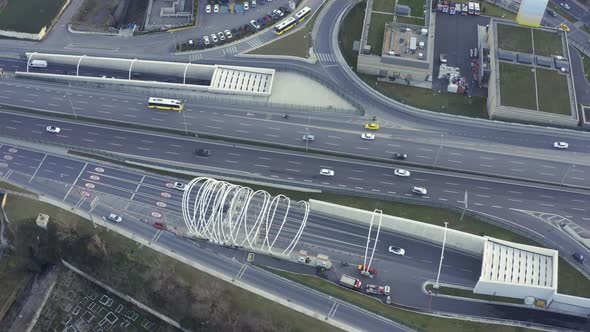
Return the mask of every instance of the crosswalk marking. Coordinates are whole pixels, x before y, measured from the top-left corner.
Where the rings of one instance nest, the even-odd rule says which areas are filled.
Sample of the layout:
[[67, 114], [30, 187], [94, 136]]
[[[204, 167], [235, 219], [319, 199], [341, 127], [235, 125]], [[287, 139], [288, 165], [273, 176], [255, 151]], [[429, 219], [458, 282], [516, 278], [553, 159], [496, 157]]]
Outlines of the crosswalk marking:
[[248, 45], [251, 47], [255, 47], [263, 44], [263, 42], [259, 39], [258, 38], [248, 41]]
[[336, 62], [335, 58], [332, 54], [318, 53], [316, 55], [320, 62]]
[[192, 62], [198, 61], [202, 59], [202, 54], [198, 53], [199, 54], [193, 54], [189, 56], [189, 61]]
[[224, 55], [230, 54], [234, 54], [238, 53], [238, 51], [237, 46], [232, 46], [227, 48], [226, 48], [222, 50]]

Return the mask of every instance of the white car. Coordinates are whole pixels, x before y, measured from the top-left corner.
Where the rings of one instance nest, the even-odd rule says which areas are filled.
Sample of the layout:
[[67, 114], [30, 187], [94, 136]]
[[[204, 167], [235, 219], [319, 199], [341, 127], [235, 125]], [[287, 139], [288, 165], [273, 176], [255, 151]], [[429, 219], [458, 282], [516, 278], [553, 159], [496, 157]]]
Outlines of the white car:
[[224, 31], [227, 38], [227, 39], [231, 39], [233, 37], [231, 32], [229, 31], [231, 30], [226, 30]]
[[567, 149], [569, 146], [570, 145], [566, 142], [554, 142], [553, 147], [559, 149]]
[[411, 191], [419, 195], [426, 195], [427, 193], [427, 192], [426, 188], [414, 186]]
[[567, 10], [569, 10], [572, 8], [568, 5], [570, 4], [564, 3], [560, 3], [560, 6]]
[[373, 140], [375, 139], [375, 135], [370, 133], [363, 133], [361, 136], [362, 139], [367, 140]]
[[410, 171], [402, 169], [395, 169], [394, 171], [394, 175], [402, 177], [409, 177], [411, 175]]
[[315, 140], [315, 136], [311, 134], [305, 134], [304, 136], [303, 134], [302, 140], [305, 141], [311, 141], [311, 142]]
[[334, 176], [335, 172], [333, 170], [329, 169], [321, 169], [320, 172], [321, 175], [326, 176]]
[[256, 0], [251, 0], [252, 7], [255, 8], [257, 5]]
[[213, 12], [214, 10], [214, 13], [219, 13], [219, 6], [220, 5], [216, 4], [214, 6]]
[[213, 33], [212, 35], [211, 33], [211, 40], [214, 42], [212, 43], [217, 43], [218, 41], [218, 40], [217, 36]]
[[206, 13], [209, 14], [211, 13], [211, 5], [209, 4], [207, 5], [206, 6]]
[[116, 222], [117, 223], [121, 223], [123, 219], [119, 216], [113, 213], [111, 213], [110, 215], [109, 213], [108, 219]]
[[203, 39], [204, 44], [208, 46], [209, 44], [210, 46], [210, 41], [208, 36], [204, 36]]
[[244, 2], [243, 6], [245, 11], [248, 11], [249, 9], [249, 4], [248, 2]]
[[175, 182], [173, 185], [174, 189], [180, 190], [183, 191], [187, 188], [187, 185], [181, 182]]
[[388, 251], [390, 253], [392, 253], [396, 255], [404, 256], [405, 254], [405, 250], [402, 248], [397, 247], [393, 246], [389, 246]]
[[220, 41], [224, 41], [225, 40], [225, 36], [223, 32], [218, 32], [218, 36]]
[[46, 129], [47, 132], [54, 133], [60, 133], [61, 129], [59, 127], [53, 126], [47, 126]]

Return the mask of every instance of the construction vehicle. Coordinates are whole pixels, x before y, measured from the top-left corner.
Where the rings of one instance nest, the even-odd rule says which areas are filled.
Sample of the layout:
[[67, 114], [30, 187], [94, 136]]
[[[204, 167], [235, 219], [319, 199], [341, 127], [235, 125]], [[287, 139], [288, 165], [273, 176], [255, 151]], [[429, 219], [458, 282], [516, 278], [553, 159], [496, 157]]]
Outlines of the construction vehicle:
[[362, 264], [359, 264], [357, 269], [361, 271], [361, 275], [368, 276], [369, 278], [373, 278], [377, 273], [377, 270], [367, 265], [364, 266], [364, 269]]
[[362, 281], [354, 277], [346, 275], [342, 275], [340, 279], [340, 283], [341, 285], [351, 289], [357, 290], [361, 290], [362, 286]]

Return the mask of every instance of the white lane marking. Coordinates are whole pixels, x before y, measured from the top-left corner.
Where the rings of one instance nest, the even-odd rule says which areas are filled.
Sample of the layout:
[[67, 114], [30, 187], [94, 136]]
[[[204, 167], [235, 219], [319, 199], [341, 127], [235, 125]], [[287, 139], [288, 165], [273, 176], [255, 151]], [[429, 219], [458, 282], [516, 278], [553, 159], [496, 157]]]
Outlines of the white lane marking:
[[273, 160], [271, 158], [265, 157], [257, 157], [258, 159], [265, 160]]
[[459, 185], [457, 183], [447, 182], [445, 182], [445, 184], [450, 185], [455, 185], [453, 186]]
[[461, 161], [453, 160], [447, 160], [448, 162], [457, 163], [463, 163]]
[[553, 169], [557, 168], [556, 167], [547, 165], [542, 165], [541, 167]]
[[491, 188], [486, 187], [482, 187], [480, 186], [475, 188], [486, 190], [491, 190]]
[[517, 194], [524, 194], [522, 192], [510, 190], [511, 191], [507, 191], [510, 193]]
[[503, 208], [501, 206], [493, 205], [491, 206], [494, 208]]
[[485, 204], [479, 203], [473, 203], [474, 205], [478, 206], [482, 206]]
[[264, 136], [273, 137], [274, 138], [278, 138], [279, 136], [278, 135], [270, 134], [264, 134]]
[[288, 163], [295, 164], [303, 164], [301, 162], [293, 161], [288, 161]]
[[485, 198], [489, 198], [492, 196], [485, 195], [477, 194], [474, 196], [479, 197]]
[[427, 159], [431, 159], [431, 158], [427, 156], [418, 155], [415, 157], [420, 158]]
[[175, 155], [179, 155], [179, 153], [177, 152], [167, 151], [164, 153]]
[[236, 130], [236, 132], [244, 133], [248, 134], [249, 132], [250, 131], [242, 130]]
[[458, 156], [462, 156], [462, 154], [461, 153], [451, 152], [450, 155]]
[[240, 154], [238, 153], [233, 153], [231, 152], [227, 154], [235, 156], [240, 156]]
[[579, 211], [585, 211], [585, 209], [573, 207], [571, 209]]
[[229, 160], [225, 160], [225, 162], [230, 163], [239, 163], [237, 161]]
[[540, 197], [551, 199], [555, 198], [552, 196], [545, 195], [540, 195]]
[[266, 168], [267, 168], [271, 167], [268, 165], [254, 164], [254, 166]]
[[361, 181], [363, 181], [363, 179], [351, 177], [349, 177], [346, 179]]
[[338, 146], [339, 144], [327, 142], [323, 143], [327, 145]]
[[342, 138], [337, 136], [328, 135], [329, 138], [340, 139]]
[[300, 172], [300, 170], [292, 169], [286, 169], [286, 171], [296, 172]]
[[538, 174], [549, 176], [556, 176], [554, 174], [548, 173], [540, 173]]
[[387, 182], [379, 182], [380, 184], [389, 185], [393, 185], [393, 183]]
[[366, 171], [360, 170], [351, 170], [352, 172], [363, 173]]
[[431, 149], [421, 148], [418, 150], [423, 151], [431, 152], [434, 150]]
[[556, 205], [551, 204], [543, 203], [538, 204], [542, 206], [554, 207]]
[[488, 160], [494, 160], [494, 158], [481, 156], [480, 155], [479, 159]]
[[458, 194], [459, 192], [447, 190], [442, 191], [448, 193]]
[[516, 161], [509, 161], [510, 163], [519, 164], [524, 164], [524, 162]]
[[494, 167], [491, 165], [484, 164], [480, 164], [481, 167], [485, 167], [492, 168]]
[[521, 200], [513, 199], [509, 198], [508, 200], [510, 201], [517, 202], [524, 202]]
[[509, 169], [510, 171], [519, 172], [523, 172], [526, 170], [520, 169], [511, 169], [513, 168]]

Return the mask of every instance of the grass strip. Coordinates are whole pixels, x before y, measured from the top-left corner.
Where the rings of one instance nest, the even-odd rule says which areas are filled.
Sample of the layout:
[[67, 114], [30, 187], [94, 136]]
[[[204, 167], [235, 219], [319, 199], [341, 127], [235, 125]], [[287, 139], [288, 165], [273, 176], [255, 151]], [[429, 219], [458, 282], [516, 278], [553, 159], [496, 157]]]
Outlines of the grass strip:
[[430, 291], [435, 294], [455, 296], [460, 297], [474, 299], [496, 302], [499, 302], [515, 304], [524, 304], [524, 301], [522, 299], [518, 299], [506, 297], [489, 295], [481, 294], [477, 294], [470, 290], [465, 289], [446, 286], [441, 286], [436, 290], [433, 285], [429, 284], [426, 286], [426, 290]]
[[[457, 332], [488, 331], [505, 332], [528, 331], [534, 331], [530, 329], [469, 321], [445, 318], [423, 314], [398, 306], [386, 305], [380, 301], [368, 296], [341, 287], [333, 283], [314, 276], [303, 275], [266, 267], [261, 267], [285, 278], [352, 304], [420, 331], [445, 332]], [[391, 290], [395, 293], [395, 287]]]

